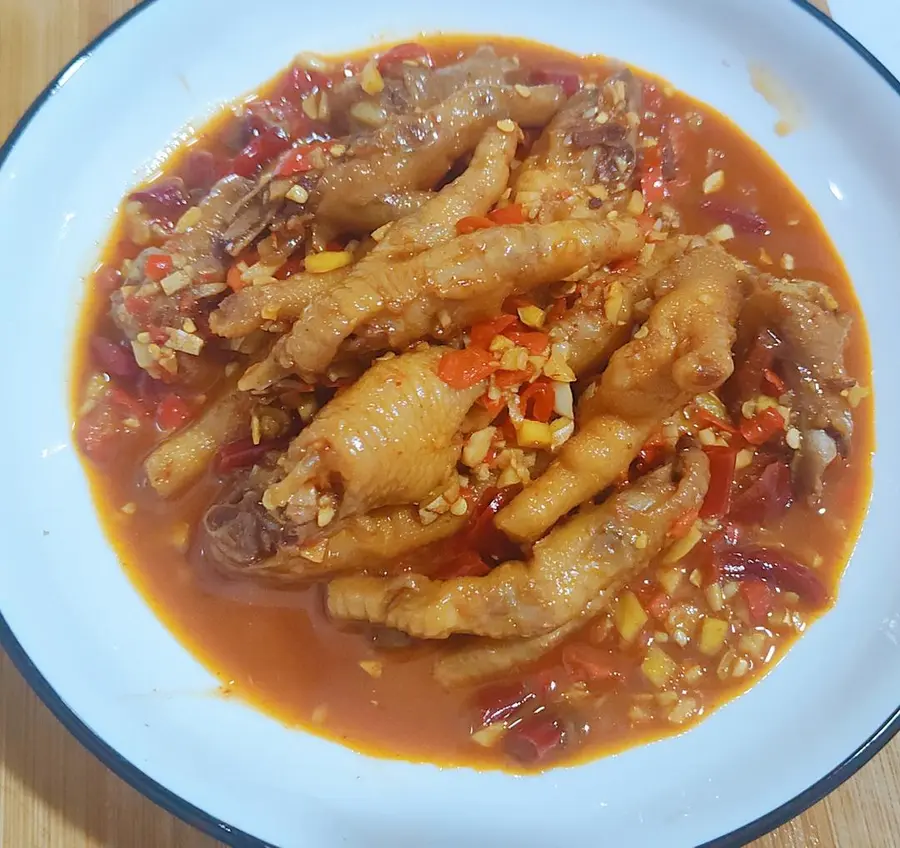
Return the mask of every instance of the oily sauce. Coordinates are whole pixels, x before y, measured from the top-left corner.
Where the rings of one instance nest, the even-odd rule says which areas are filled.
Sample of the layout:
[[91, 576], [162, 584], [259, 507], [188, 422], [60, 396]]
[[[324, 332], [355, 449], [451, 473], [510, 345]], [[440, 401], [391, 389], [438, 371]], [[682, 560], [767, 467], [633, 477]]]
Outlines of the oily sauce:
[[[181, 642], [222, 680], [220, 696], [242, 698], [291, 726], [303, 727], [368, 753], [407, 759], [492, 768], [509, 766], [498, 750], [473, 744], [469, 735], [478, 721], [470, 690], [444, 692], [432, 678], [432, 664], [443, 644], [380, 648], [365, 627], [335, 624], [325, 614], [321, 585], [280, 590], [223, 578], [192, 549], [191, 534], [220, 484], [214, 473], [175, 500], [162, 501], [145, 482], [141, 463], [161, 436], [158, 432], [131, 439], [114, 464], [101, 469], [84, 460], [102, 524], [125, 569], [149, 604]], [[847, 353], [848, 370], [865, 386], [871, 372], [863, 319], [849, 279], [815, 213], [768, 157], [723, 116], [656, 80], [670, 108], [688, 126], [678, 179], [684, 182], [676, 204], [683, 232], [705, 234], [720, 222], [716, 211], [703, 208], [702, 179], [717, 168], [726, 173], [725, 187], [714, 197], [722, 204], [745, 205], [749, 197], [772, 231], [767, 234], [739, 233], [726, 247], [736, 256], [779, 274], [779, 264], [791, 264], [794, 276], [826, 283], [854, 321]], [[805, 509], [791, 509], [773, 534], [802, 559], [819, 562], [818, 573], [833, 595], [862, 521], [869, 494], [873, 430], [870, 398], [854, 411], [855, 432], [851, 455], [829, 474], [825, 506], [817, 515]], [[661, 719], [637, 725], [626, 717], [632, 693], [626, 685], [609, 694], [601, 717], [586, 731], [585, 740], [569, 757], [591, 758], [681, 729]], [[76, 351], [73, 405], [76, 416], [85, 385], [95, 370], [87, 353], [89, 336], [109, 328], [107, 293], [89, 286]], [[489, 41], [500, 54], [516, 54], [523, 65], [545, 63], [585, 72], [608, 67], [608, 60], [578, 57], [532, 43], [497, 38]], [[191, 149], [219, 150], [219, 139], [233, 127], [234, 113], [227, 109], [168, 159], [164, 173], [178, 173]], [[721, 680], [714, 675], [698, 686], [704, 697], [704, 712], [735, 696], [760, 677], [758, 671], [746, 677]], [[424, 41], [439, 65], [471, 52], [482, 40], [445, 38]], [[103, 255], [103, 264], [114, 267], [140, 250], [129, 241], [120, 220]], [[764, 669], [783, 656], [797, 630], [780, 635]], [[551, 668], [560, 661], [557, 650], [537, 666]], [[590, 641], [588, 628], [575, 639]], [[360, 663], [375, 662], [368, 673]], [[631, 587], [639, 594], [643, 579]]]

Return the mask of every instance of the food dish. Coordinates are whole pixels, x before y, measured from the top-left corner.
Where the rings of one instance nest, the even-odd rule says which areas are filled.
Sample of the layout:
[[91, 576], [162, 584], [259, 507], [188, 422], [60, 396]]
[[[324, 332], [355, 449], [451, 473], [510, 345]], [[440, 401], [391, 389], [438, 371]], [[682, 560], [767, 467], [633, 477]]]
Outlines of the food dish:
[[[17, 541], [38, 529], [37, 568], [4, 573], [3, 612], [28, 652], [66, 702], [125, 757], [200, 807], [280, 843], [296, 842], [286, 810], [304, 811], [304, 834], [314, 843], [354, 837], [356, 814], [331, 821], [320, 803], [310, 807], [305, 798], [342, 795], [341, 810], [362, 814], [370, 841], [384, 823], [373, 805], [372, 788], [388, 777], [403, 798], [409, 833], [424, 833], [409, 809], [442, 826], [435, 842], [465, 838], [475, 823], [447, 820], [433, 800], [450, 792], [478, 820], [481, 836], [490, 840], [498, 817], [526, 843], [547, 835], [544, 825], [552, 819], [554, 837], [584, 835], [601, 821], [608, 832], [649, 844], [661, 834], [687, 844], [716, 836], [766, 812], [810, 785], [859, 746], [893, 705], [887, 675], [866, 673], [869, 661], [887, 670], [893, 655], [882, 625], [894, 616], [887, 562], [869, 554], [873, 538], [886, 545], [893, 532], [878, 499], [895, 461], [891, 444], [879, 446], [874, 506], [837, 606], [756, 690], [684, 736], [575, 769], [554, 771], [554, 778], [512, 782], [497, 775], [434, 771], [358, 758], [303, 734], [289, 734], [235, 703], [198, 696], [208, 678], [178, 649], [122, 582], [77, 497], [52, 515], [37, 508], [42, 494], [78, 478], [66, 452], [53, 452], [67, 421], [63, 406], [41, 395], [33, 429], [14, 432], [21, 449], [11, 459]], [[885, 239], [890, 179], [869, 180], [856, 157], [832, 156], [831, 140], [851, 149], [847, 127], [824, 119], [829, 110], [807, 77], [780, 57], [814, 53], [830, 60], [817, 65], [816, 82], [864, 93], [857, 103], [879, 132], [867, 140], [872, 155], [890, 135], [891, 93], [854, 54], [798, 12], [786, 12], [792, 51], [767, 22], [775, 9], [754, 5], [726, 25], [713, 6], [694, 5], [686, 11], [684, 25], [672, 17], [648, 15], [639, 43], [617, 26], [586, 43], [541, 19], [518, 30], [582, 51], [595, 47], [652, 68], [727, 112], [767, 147], [820, 212], [854, 278], [869, 281], [859, 287], [870, 328], [876, 366], [891, 359], [891, 337], [882, 317], [892, 296], [865, 246]], [[141, 46], [191, 35], [197, 61], [180, 61], [153, 106], [149, 132], [145, 102], [141, 134], [130, 134], [127, 119], [107, 128], [104, 144], [85, 145], [94, 99], [79, 98], [78, 119], [65, 121], [78, 162], [104, 162], [91, 171], [91, 192], [61, 182], [42, 196], [42, 213], [67, 224], [51, 251], [29, 251], [36, 273], [54, 280], [95, 252], [103, 230], [91, 209], [111, 209], [131, 182], [130, 163], [152, 155], [166, 136], [206, 104], [226, 97], [273, 72], [293, 52], [275, 35], [271, 66], [255, 59], [239, 71], [216, 63], [197, 38], [201, 22], [190, 14], [174, 28], [170, 18], [142, 13], [144, 21], [132, 37], [125, 28], [79, 68], [38, 114], [4, 165], [32, 188], [43, 185], [37, 163], [48, 161], [42, 141], [75, 104], [69, 94], [87, 85], [128, 115], [109, 63], [128, 59], [131, 98], [135, 80], [155, 64]], [[743, 61], [748, 52], [768, 64], [799, 92], [813, 124], [802, 139], [775, 140], [769, 108], [752, 96]], [[12, 327], [40, 316], [52, 330], [42, 354], [62, 363], [69, 347], [55, 345], [65, 323], [57, 304], [34, 300], [35, 291], [18, 291]], [[685, 756], [711, 780], [672, 791], [671, 767]], [[839, 704], [841, 719], [812, 745], [804, 715], [833, 716]], [[340, 49], [364, 38], [351, 27], [338, 40], [313, 27], [308, 33], [325, 49]], [[785, 754], [776, 775], [765, 769], [753, 753], [774, 748]], [[75, 567], [69, 552], [74, 539], [91, 555], [91, 569]], [[6, 236], [23, 247], [34, 240], [18, 221], [16, 216]], [[289, 765], [310, 755], [319, 762], [314, 781]], [[669, 48], [670, 38], [693, 47], [690, 69]], [[855, 238], [862, 201], [871, 217], [865, 244]], [[421, 25], [461, 29], [454, 12]], [[890, 387], [878, 384], [879, 416], [891, 408]], [[234, 8], [242, 39], [259, 31]], [[187, 764], [191, 751], [207, 764], [204, 780]], [[605, 787], [602, 806], [585, 789], [599, 780]], [[491, 815], [479, 815], [479, 798], [492, 797]], [[56, 162], [78, 174], [66, 148]], [[5, 200], [27, 201], [6, 182]], [[389, 816], [396, 805], [380, 796], [377, 806]], [[505, 28], [488, 13], [482, 19], [489, 30]], [[43, 613], [38, 631], [33, 598], [40, 596]], [[211, 743], [225, 733], [231, 741], [225, 752]], [[501, 813], [516, 795], [516, 820]], [[819, 795], [827, 784], [819, 784], [797, 804]], [[843, 775], [866, 755], [858, 754], [838, 774]], [[216, 39], [216, 53], [229, 46], [228, 37]], [[826, 171], [844, 201], [821, 178]], [[861, 580], [858, 562], [867, 562], [866, 581]], [[792, 705], [761, 714], [760, 706]], [[215, 65], [215, 79], [197, 70]], [[748, 767], [734, 772], [735, 757]]]
[[75, 430], [112, 538], [156, 607], [192, 638], [231, 692], [275, 707], [277, 715], [366, 749], [443, 762], [538, 769], [685, 728], [761, 675], [832, 598], [867, 501], [871, 447], [868, 355], [864, 327], [849, 281], [811, 209], [757, 147], [720, 116], [659, 81], [610, 59], [584, 60], [529, 42], [442, 37], [337, 58], [303, 54], [272, 82], [213, 120], [165, 162], [157, 178], [129, 194], [96, 273], [76, 354]]

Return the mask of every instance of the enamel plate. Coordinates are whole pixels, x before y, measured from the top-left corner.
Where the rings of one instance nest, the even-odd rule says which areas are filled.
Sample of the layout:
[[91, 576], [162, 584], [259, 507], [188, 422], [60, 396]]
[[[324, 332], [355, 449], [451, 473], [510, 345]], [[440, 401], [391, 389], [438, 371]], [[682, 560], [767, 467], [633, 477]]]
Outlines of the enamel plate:
[[[6, 301], [0, 319], [7, 355], [2, 469], [3, 563], [0, 573], [0, 640], [35, 689], [66, 726], [113, 770], [169, 810], [233, 845], [324, 846], [537, 846], [575, 844], [644, 846], [740, 843], [790, 818], [852, 774], [897, 730], [900, 699], [900, 525], [895, 516], [900, 476], [900, 441], [894, 435], [899, 412], [900, 296], [893, 253], [900, 239], [900, 102], [898, 82], [842, 30], [804, 4], [785, 0], [581, 0], [424, 3], [350, 0], [326, 9], [288, 0], [158, 0], [142, 4], [74, 60], [27, 114], [0, 153], [0, 240]], [[875, 369], [877, 451], [873, 502], [836, 605], [759, 685], [685, 734], [592, 763], [525, 778], [370, 758], [282, 724], [239, 702], [216, 697], [217, 681], [171, 636], [132, 586], [102, 535], [71, 440], [67, 382], [79, 296], [123, 195], [150, 171], [180, 130], [272, 76], [299, 51], [340, 52], [385, 39], [408, 38], [421, 30], [507, 34], [534, 38], [578, 52], [614, 55], [657, 74], [728, 115], [770, 153], [816, 208], [854, 279], [868, 323]], [[776, 112], [750, 85], [750, 64], [765, 66], [798, 105], [797, 130], [783, 138], [775, 133]]]

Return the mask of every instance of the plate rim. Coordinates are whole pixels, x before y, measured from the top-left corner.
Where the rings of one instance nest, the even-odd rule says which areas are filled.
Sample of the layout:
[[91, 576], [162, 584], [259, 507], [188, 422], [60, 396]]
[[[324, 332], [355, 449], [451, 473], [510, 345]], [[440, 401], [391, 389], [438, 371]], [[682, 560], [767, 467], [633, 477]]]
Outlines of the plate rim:
[[[57, 692], [31, 659], [0, 610], [0, 646], [37, 697], [64, 727], [86, 750], [127, 784], [159, 807], [191, 826], [233, 848], [279, 848], [272, 844], [232, 826], [190, 802], [151, 777], [127, 759], [86, 724]], [[849, 755], [835, 767], [804, 790], [772, 810], [725, 834], [703, 843], [696, 848], [729, 848], [745, 845], [795, 818], [823, 799], [863, 768], [900, 730], [900, 703], [892, 713]], [[79, 66], [91, 57], [96, 48], [158, 0], [140, 0], [137, 4], [107, 26], [63, 66], [26, 109], [0, 147], [0, 169], [2, 169], [20, 137], [40, 110], [65, 84]], [[787, 0], [811, 16], [851, 48], [900, 96], [900, 80], [857, 39], [809, 0]]]

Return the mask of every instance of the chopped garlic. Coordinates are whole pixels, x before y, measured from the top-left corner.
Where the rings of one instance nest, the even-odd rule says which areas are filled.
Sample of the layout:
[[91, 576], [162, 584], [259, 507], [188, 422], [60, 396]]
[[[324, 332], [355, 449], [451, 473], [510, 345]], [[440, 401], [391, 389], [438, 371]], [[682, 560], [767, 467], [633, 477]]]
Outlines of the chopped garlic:
[[307, 202], [309, 198], [309, 192], [302, 186], [296, 185], [286, 192], [286, 197], [290, 200], [301, 205]]
[[488, 426], [472, 433], [469, 437], [462, 451], [462, 460], [465, 465], [472, 468], [484, 461], [496, 432], [496, 428], [492, 426]]
[[160, 283], [160, 285], [166, 295], [171, 295], [185, 288], [191, 284], [191, 277], [189, 273], [183, 270], [177, 270], [166, 276]]
[[573, 395], [572, 393], [571, 384], [562, 382], [554, 382], [553, 386], [554, 392], [554, 412], [561, 416], [574, 419]]
[[497, 128], [503, 132], [508, 133], [513, 133], [516, 129], [516, 124], [509, 118], [498, 120], [497, 124]]
[[362, 70], [360, 76], [360, 83], [361, 87], [365, 93], [373, 96], [382, 92], [384, 88], [384, 81], [374, 58], [370, 58]]
[[724, 171], [718, 170], [705, 177], [702, 187], [704, 194], [710, 194], [718, 192], [724, 187], [725, 181]]
[[707, 237], [711, 240], [718, 242], [723, 242], [733, 239], [735, 236], [733, 228], [730, 224], [720, 224], [714, 228], [709, 232]]
[[542, 448], [547, 449], [551, 447], [553, 439], [550, 425], [545, 423], [526, 419], [517, 428], [517, 442], [521, 447]]
[[631, 214], [636, 216], [644, 213], [645, 203], [643, 195], [640, 191], [635, 190], [631, 193], [625, 209]]
[[525, 325], [539, 330], [544, 325], [546, 318], [546, 313], [540, 307], [533, 305], [518, 308], [517, 312], [520, 319]]
[[383, 664], [381, 661], [371, 660], [361, 660], [358, 664], [362, 670], [366, 672], [369, 676], [376, 679], [381, 677], [383, 672]]

